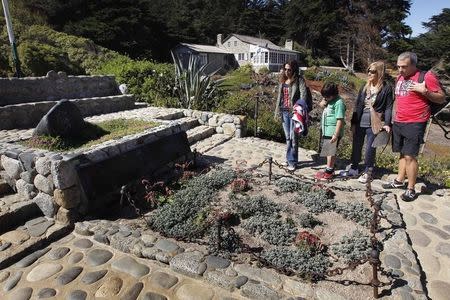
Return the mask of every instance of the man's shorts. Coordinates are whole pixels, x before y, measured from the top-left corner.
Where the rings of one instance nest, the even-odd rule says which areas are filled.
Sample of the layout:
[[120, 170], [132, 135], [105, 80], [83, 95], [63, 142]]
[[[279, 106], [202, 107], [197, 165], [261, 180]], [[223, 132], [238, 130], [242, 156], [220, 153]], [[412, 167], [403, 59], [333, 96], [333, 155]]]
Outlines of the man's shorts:
[[414, 122], [402, 123], [398, 122], [394, 122], [392, 130], [393, 132], [392, 148], [393, 152], [399, 152], [403, 155], [414, 156], [419, 155], [420, 145], [424, 143], [424, 138], [427, 122], [422, 122], [418, 123]]

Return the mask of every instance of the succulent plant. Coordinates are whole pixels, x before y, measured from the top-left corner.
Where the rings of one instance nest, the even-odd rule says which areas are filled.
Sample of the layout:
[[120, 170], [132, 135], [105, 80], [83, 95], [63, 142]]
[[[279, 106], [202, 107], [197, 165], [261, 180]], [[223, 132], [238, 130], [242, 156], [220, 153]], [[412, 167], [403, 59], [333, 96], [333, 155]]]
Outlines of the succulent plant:
[[280, 219], [277, 219], [273, 217], [260, 215], [255, 215], [246, 220], [243, 224], [242, 227], [252, 234], [258, 234], [265, 240], [271, 244], [276, 245], [289, 245], [294, 239], [297, 232], [296, 228], [292, 224], [284, 222]]
[[315, 280], [323, 278], [327, 269], [331, 266], [329, 259], [321, 253], [315, 253], [307, 249], [292, 249], [285, 247], [277, 247], [263, 251], [261, 255], [262, 258], [277, 268], [291, 270], [297, 273], [304, 278]]
[[369, 236], [358, 230], [354, 230], [350, 236], [345, 235], [340, 242], [333, 245], [332, 248], [333, 252], [339, 257], [343, 258], [346, 263], [352, 262], [367, 258], [370, 253], [371, 249], [371, 245]]
[[275, 181], [275, 185], [279, 188], [280, 192], [285, 193], [291, 192], [302, 191], [309, 192], [311, 189], [311, 184], [302, 181], [287, 177], [283, 177]]
[[313, 228], [318, 225], [321, 225], [322, 223], [321, 221], [317, 219], [310, 213], [303, 213], [299, 215], [298, 219], [298, 223], [299, 223], [301, 227], [306, 228]]

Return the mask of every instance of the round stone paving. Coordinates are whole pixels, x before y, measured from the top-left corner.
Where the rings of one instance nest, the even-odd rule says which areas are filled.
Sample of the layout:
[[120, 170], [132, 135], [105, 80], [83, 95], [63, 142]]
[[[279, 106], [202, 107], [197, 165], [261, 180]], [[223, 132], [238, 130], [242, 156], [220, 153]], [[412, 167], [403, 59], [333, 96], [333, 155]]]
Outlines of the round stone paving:
[[59, 272], [63, 268], [60, 264], [52, 263], [42, 263], [31, 270], [27, 276], [27, 280], [31, 282], [39, 281], [42, 280], [46, 279]]

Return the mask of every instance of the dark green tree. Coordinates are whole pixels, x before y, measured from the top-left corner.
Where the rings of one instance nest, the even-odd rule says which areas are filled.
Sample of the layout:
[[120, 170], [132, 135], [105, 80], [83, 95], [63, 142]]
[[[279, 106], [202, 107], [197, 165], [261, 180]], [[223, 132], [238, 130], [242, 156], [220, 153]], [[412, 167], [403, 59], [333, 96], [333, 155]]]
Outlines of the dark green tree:
[[448, 73], [450, 70], [450, 8], [444, 8], [441, 14], [431, 17], [429, 22], [424, 22], [423, 24], [429, 31], [413, 39], [413, 50], [418, 54], [419, 60], [419, 66], [425, 69], [428, 69], [439, 63], [443, 64]]

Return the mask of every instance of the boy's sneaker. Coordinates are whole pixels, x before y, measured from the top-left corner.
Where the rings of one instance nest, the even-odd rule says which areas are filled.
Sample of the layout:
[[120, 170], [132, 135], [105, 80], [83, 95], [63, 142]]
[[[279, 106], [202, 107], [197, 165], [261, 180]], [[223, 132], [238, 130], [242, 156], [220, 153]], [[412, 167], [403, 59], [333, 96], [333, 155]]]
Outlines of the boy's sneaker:
[[324, 172], [322, 179], [326, 180], [330, 180], [334, 177], [334, 173], [330, 173]]
[[287, 169], [290, 171], [295, 171], [296, 170], [296, 166], [294, 165], [288, 165]]
[[408, 189], [401, 195], [401, 199], [406, 202], [408, 202], [413, 201], [416, 197], [416, 193], [414, 189]]
[[369, 177], [367, 173], [363, 173], [358, 179], [358, 180], [360, 183], [364, 183], [364, 184], [368, 182]]
[[402, 189], [406, 188], [406, 184], [403, 182], [397, 181], [395, 178], [392, 182], [388, 183], [382, 184], [382, 187], [385, 189]]
[[315, 179], [320, 180], [321, 178], [322, 180], [325, 173], [324, 171], [320, 171], [315, 174]]
[[359, 173], [358, 169], [349, 168], [348, 170], [344, 170], [339, 173], [340, 176], [349, 177], [354, 177], [359, 175]]

